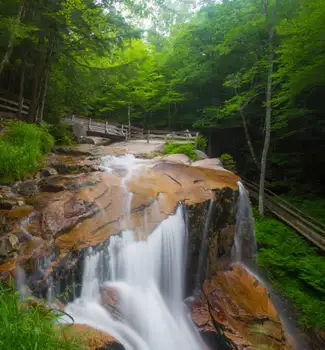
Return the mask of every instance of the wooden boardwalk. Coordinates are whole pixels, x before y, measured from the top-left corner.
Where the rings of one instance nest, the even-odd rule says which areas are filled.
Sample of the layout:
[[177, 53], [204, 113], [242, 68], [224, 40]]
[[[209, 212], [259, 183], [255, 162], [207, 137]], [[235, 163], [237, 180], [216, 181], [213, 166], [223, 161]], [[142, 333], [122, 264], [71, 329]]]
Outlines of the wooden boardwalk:
[[92, 136], [96, 136], [108, 138], [115, 141], [132, 140], [145, 140], [149, 143], [152, 140], [163, 140], [166, 142], [189, 142], [197, 145], [199, 132], [181, 131], [153, 130], [145, 130], [141, 128], [116, 123], [115, 124], [83, 117], [71, 116], [63, 119], [63, 122], [70, 125], [80, 125], [86, 129], [87, 135]]
[[[307, 215], [294, 206], [271, 191], [265, 189], [265, 207], [277, 217], [294, 229], [296, 231], [301, 234], [307, 239], [325, 252], [325, 225], [314, 218]], [[242, 180], [251, 197], [258, 200], [258, 194], [259, 190], [258, 185], [247, 180]]]

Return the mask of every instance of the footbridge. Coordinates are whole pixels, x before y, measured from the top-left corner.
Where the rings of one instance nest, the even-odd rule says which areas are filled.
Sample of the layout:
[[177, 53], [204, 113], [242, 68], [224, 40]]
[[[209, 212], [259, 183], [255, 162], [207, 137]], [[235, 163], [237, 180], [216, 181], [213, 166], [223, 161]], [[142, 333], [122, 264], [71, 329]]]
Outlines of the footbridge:
[[84, 117], [74, 116], [63, 118], [65, 124], [82, 126], [85, 129], [88, 136], [96, 136], [110, 139], [114, 141], [133, 140], [145, 140], [149, 143], [152, 140], [164, 140], [167, 142], [181, 142], [179, 141], [194, 143], [197, 147], [199, 132], [195, 132], [187, 130], [183, 131], [153, 130], [147, 130], [129, 125], [114, 123], [110, 123], [106, 121], [102, 121]]

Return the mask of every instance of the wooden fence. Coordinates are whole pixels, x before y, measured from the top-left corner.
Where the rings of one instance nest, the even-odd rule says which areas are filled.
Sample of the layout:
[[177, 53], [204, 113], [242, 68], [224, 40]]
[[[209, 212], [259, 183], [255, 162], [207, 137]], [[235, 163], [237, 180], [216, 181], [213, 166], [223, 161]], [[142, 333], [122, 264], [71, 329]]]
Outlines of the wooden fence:
[[[0, 96], [0, 110], [2, 111], [9, 112], [13, 113], [12, 112], [18, 113], [19, 111], [19, 102], [6, 98]], [[26, 100], [24, 102], [24, 99], [21, 108], [21, 114], [26, 115], [28, 115], [29, 110], [29, 106]]]
[[148, 144], [153, 140], [163, 140], [166, 142], [178, 142], [182, 141], [190, 143], [194, 143], [197, 148], [199, 132], [181, 131], [151, 130], [145, 130], [142, 128], [116, 123], [110, 123], [89, 118], [77, 116], [65, 117], [64, 122], [71, 125], [83, 125], [86, 129], [88, 135], [99, 136], [110, 138], [114, 140], [146, 140]]
[[[314, 218], [307, 215], [294, 206], [271, 191], [266, 189], [265, 192], [265, 207], [280, 219], [286, 223], [299, 233], [303, 235], [304, 237], [317, 246], [323, 251], [325, 251], [325, 225]], [[258, 200], [259, 189], [258, 185], [243, 178], [243, 183], [249, 192], [251, 197]]]

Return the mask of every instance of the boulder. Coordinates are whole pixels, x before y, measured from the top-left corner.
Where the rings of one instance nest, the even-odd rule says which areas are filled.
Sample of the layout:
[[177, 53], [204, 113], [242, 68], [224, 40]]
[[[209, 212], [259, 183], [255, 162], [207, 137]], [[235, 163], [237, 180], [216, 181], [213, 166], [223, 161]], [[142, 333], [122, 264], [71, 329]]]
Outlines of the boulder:
[[122, 317], [118, 309], [119, 307], [119, 296], [118, 292], [114, 287], [106, 286], [102, 288], [101, 293], [101, 303], [110, 313], [113, 317], [114, 318], [120, 321], [122, 320]]
[[87, 144], [94, 145], [96, 144], [95, 140], [91, 137], [82, 136], [78, 138], [78, 143], [83, 144]]
[[36, 180], [27, 180], [29, 181], [20, 182], [15, 185], [17, 186], [14, 186], [14, 190], [18, 193], [26, 197], [34, 196], [38, 191], [38, 187], [37, 182]]
[[289, 344], [279, 317], [269, 297], [268, 292], [264, 285], [260, 282], [241, 265], [234, 265], [227, 271], [218, 271], [213, 279], [204, 281], [203, 290], [199, 300], [193, 304], [192, 313], [193, 320], [198, 327], [201, 333], [211, 332], [211, 328], [215, 328], [215, 335], [218, 339], [221, 331], [235, 349], [241, 350], [246, 349], [271, 348], [277, 350], [293, 349]]
[[48, 177], [57, 175], [58, 173], [54, 168], [49, 167], [42, 169], [40, 172], [40, 176], [43, 177]]
[[122, 350], [125, 348], [115, 338], [106, 333], [102, 331], [83, 324], [75, 324], [69, 327], [62, 327], [64, 333], [67, 338], [74, 336], [78, 336], [85, 341], [86, 345], [87, 345], [87, 349], [92, 350], [102, 350], [111, 349]]
[[176, 163], [183, 164], [190, 164], [191, 162], [190, 158], [187, 155], [183, 154], [171, 154], [169, 155], [164, 156], [160, 159], [163, 161]]

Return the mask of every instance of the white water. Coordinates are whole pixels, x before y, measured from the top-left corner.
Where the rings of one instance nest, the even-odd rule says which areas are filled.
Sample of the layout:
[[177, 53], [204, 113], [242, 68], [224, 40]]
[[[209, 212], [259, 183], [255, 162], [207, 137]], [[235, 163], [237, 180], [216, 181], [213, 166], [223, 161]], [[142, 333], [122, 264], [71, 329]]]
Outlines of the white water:
[[[160, 224], [146, 241], [135, 241], [131, 231], [124, 231], [121, 237], [113, 236], [108, 247], [98, 252], [89, 251], [85, 260], [81, 296], [66, 307], [66, 311], [74, 317], [75, 322], [87, 324], [107, 332], [119, 339], [126, 349], [155, 350], [203, 349], [204, 346], [191, 320], [188, 309], [183, 303], [184, 293], [184, 281], [187, 237], [183, 209], [180, 205], [175, 215], [171, 216]], [[107, 286], [117, 291], [119, 299], [118, 306], [122, 321], [118, 321], [100, 304], [101, 294], [101, 286]]]
[[239, 195], [237, 212], [236, 219], [236, 227], [235, 232], [234, 243], [232, 251], [232, 258], [233, 262], [242, 263], [250, 267], [255, 266], [256, 254], [257, 249], [255, 233], [253, 216], [248, 194], [244, 186], [241, 182], [238, 182], [239, 190]]

